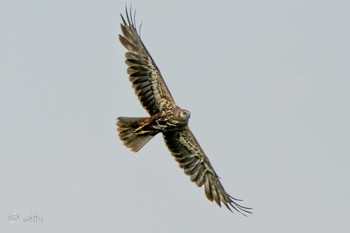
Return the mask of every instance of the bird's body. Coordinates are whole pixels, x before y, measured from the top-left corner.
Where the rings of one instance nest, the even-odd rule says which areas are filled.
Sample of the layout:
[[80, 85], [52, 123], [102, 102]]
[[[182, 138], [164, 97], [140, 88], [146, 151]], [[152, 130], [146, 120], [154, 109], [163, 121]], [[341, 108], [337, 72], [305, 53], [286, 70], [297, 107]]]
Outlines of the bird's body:
[[139, 118], [119, 117], [117, 123], [120, 138], [121, 138], [125, 145], [135, 152], [139, 151], [152, 137], [159, 133], [164, 133], [178, 130], [183, 128], [187, 126], [190, 115], [189, 111], [182, 109], [176, 106], [175, 108], [166, 109], [161, 111], [154, 115], [146, 118]]
[[141, 103], [150, 115], [149, 117], [119, 117], [117, 120], [117, 127], [119, 135], [125, 146], [135, 152], [139, 151], [142, 147], [158, 133], [162, 133], [165, 143], [179, 165], [195, 184], [200, 187], [204, 185], [206, 195], [209, 200], [214, 201], [220, 206], [224, 204], [228, 209], [232, 208], [243, 214], [250, 213], [249, 208], [240, 205], [235, 201], [239, 201], [228, 194], [223, 187], [207, 156], [205, 154], [188, 126], [188, 122], [190, 117], [190, 112], [181, 108], [176, 104], [167, 87], [158, 68], [143, 43], [136, 29], [134, 20], [126, 10], [126, 20], [121, 15], [123, 23], [121, 25], [122, 35], [119, 35], [119, 39], [123, 46], [129, 51], [125, 53], [128, 74], [136, 95], [137, 95]]

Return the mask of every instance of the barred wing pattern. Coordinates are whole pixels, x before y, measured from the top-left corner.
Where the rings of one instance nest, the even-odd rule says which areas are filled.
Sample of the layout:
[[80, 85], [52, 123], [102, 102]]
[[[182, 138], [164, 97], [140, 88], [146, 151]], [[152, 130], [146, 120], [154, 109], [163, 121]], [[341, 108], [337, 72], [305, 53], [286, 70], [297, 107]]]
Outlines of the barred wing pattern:
[[[125, 62], [128, 67], [127, 71], [135, 93], [143, 106], [151, 116], [148, 118], [141, 118], [119, 117], [117, 123], [119, 135], [124, 144], [135, 152], [139, 150], [154, 136], [158, 133], [162, 132], [166, 144], [179, 165], [195, 184], [200, 187], [204, 186], [205, 194], [210, 201], [215, 201], [219, 206], [224, 205], [231, 211], [234, 209], [244, 215], [251, 213], [249, 208], [242, 206], [238, 203], [239, 199], [234, 198], [227, 193], [221, 183], [209, 160], [202, 149], [194, 136], [188, 126], [189, 113], [177, 106], [166, 85], [158, 68], [143, 43], [135, 27], [135, 19], [130, 12], [126, 11], [126, 20], [121, 14], [122, 22], [121, 27], [122, 33], [119, 37], [120, 43], [128, 50], [125, 54], [126, 59]], [[152, 131], [142, 130], [144, 126], [158, 130]], [[177, 111], [188, 114], [187, 118], [176, 112]]]
[[164, 139], [167, 146], [175, 158], [179, 165], [190, 178], [191, 181], [196, 183], [196, 185], [200, 187], [204, 185], [205, 189], [205, 194], [210, 201], [215, 201], [221, 208], [221, 204], [223, 204], [231, 211], [232, 211], [231, 207], [242, 214], [249, 213], [251, 208], [245, 207], [238, 204], [237, 201], [241, 201], [241, 200], [234, 198], [227, 193], [221, 183], [218, 176], [212, 166], [208, 158], [200, 146], [195, 137], [189, 128], [185, 127], [184, 129], [177, 131], [171, 131], [163, 133]]
[[128, 66], [127, 72], [128, 72], [130, 80], [134, 89], [135, 93], [143, 106], [148, 112], [150, 115], [154, 115], [160, 111], [164, 106], [165, 104], [175, 106], [175, 102], [165, 83], [159, 70], [142, 41], [135, 27], [135, 22], [130, 13], [126, 12], [126, 21], [122, 15], [121, 15], [123, 22], [121, 25], [122, 35], [119, 35], [119, 40], [128, 51], [124, 54], [126, 58], [125, 62]]

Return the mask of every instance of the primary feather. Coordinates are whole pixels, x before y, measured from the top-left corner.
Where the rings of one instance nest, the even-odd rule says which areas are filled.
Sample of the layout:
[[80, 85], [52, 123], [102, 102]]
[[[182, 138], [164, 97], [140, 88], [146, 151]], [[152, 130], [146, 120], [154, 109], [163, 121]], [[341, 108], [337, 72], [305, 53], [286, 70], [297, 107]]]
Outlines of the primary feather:
[[143, 106], [149, 113], [151, 117], [141, 118], [118, 117], [117, 126], [119, 136], [125, 146], [129, 147], [132, 151], [137, 152], [150, 140], [158, 133], [162, 133], [166, 144], [168, 148], [186, 175], [190, 176], [190, 180], [200, 187], [204, 186], [206, 197], [211, 201], [215, 201], [219, 206], [224, 205], [231, 211], [233, 209], [243, 214], [250, 213], [250, 208], [244, 207], [237, 203], [241, 200], [231, 197], [225, 190], [208, 158], [202, 149], [188, 126], [188, 122], [190, 117], [190, 112], [177, 106], [163, 79], [162, 75], [142, 41], [135, 27], [135, 23], [130, 13], [126, 10], [126, 20], [121, 14], [122, 22], [121, 27], [122, 33], [119, 37], [120, 43], [128, 50], [125, 54], [125, 62], [128, 66], [127, 71], [135, 93]]

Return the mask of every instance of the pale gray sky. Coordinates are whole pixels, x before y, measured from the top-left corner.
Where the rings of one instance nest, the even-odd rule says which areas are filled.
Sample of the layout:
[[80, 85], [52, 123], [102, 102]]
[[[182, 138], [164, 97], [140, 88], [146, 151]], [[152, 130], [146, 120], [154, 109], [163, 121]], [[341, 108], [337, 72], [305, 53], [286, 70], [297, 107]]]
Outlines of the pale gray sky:
[[[180, 106], [192, 112], [190, 126], [221, 178], [226, 189], [232, 196], [244, 199], [242, 204], [254, 208], [254, 214], [246, 218], [207, 201], [203, 190], [196, 187], [183, 173], [166, 148], [159, 134], [136, 155], [123, 146], [117, 137], [114, 120], [118, 116], [146, 116], [129, 83], [124, 62], [124, 49], [118, 42], [120, 13], [124, 13], [125, 1], [24, 1], [2, 0], [0, 4], [0, 131], [0, 181], [1, 185], [0, 212], [0, 232], [124, 232], [216, 232], [220, 230], [233, 232], [349, 232], [350, 190], [350, 151], [349, 146], [350, 54], [349, 3], [345, 1], [148, 1], [132, 1], [133, 8], [137, 10], [137, 23], [143, 22], [141, 34], [144, 42], [161, 70], [174, 97]], [[27, 222], [23, 219], [36, 214], [44, 223]], [[12, 212], [20, 217], [15, 223], [10, 223], [8, 219]]]

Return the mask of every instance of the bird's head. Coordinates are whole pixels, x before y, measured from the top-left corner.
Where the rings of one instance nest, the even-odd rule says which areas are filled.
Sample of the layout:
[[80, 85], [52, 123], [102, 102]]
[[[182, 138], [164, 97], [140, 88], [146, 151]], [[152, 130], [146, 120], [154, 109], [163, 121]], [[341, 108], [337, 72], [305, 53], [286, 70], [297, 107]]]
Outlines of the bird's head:
[[188, 121], [190, 117], [191, 113], [191, 112], [187, 110], [183, 110], [179, 112], [179, 117], [183, 120], [184, 120]]

